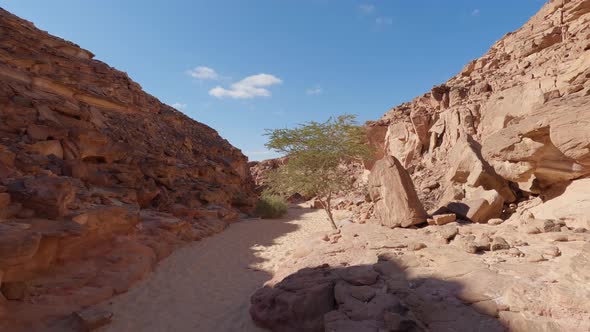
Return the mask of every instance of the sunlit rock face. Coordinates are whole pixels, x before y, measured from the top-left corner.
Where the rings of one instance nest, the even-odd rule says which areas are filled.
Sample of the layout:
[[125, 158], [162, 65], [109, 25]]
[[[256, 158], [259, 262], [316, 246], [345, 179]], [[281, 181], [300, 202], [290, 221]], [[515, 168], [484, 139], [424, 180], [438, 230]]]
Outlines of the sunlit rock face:
[[[124, 73], [94, 59], [92, 53], [66, 41], [39, 30], [33, 24], [0, 9], [0, 158], [0, 261], [3, 289], [16, 289], [10, 286], [28, 280], [57, 263], [64, 263], [81, 256], [96, 255], [93, 250], [110, 243], [134, 243], [138, 256], [145, 258], [144, 265], [127, 262], [119, 267], [121, 271], [133, 264], [128, 281], [135, 280], [170, 250], [164, 248], [181, 240], [197, 239], [223, 229], [227, 223], [250, 211], [255, 200], [246, 157], [211, 128], [191, 119], [147, 93]], [[99, 285], [108, 285], [113, 279], [103, 278]], [[108, 252], [122, 245], [107, 245]], [[123, 291], [129, 282], [116, 287]]]
[[543, 195], [548, 192], [554, 193], [575, 181], [590, 176], [590, 133], [587, 129], [590, 119], [590, 44], [589, 38], [590, 1], [569, 1], [555, 0], [548, 3], [520, 29], [505, 36], [493, 45], [484, 56], [467, 64], [459, 74], [420, 97], [392, 109], [377, 121], [367, 124], [371, 132], [387, 132], [380, 143], [374, 144], [381, 152], [378, 156], [387, 155], [395, 157], [410, 171], [420, 197], [428, 210], [433, 211], [450, 203], [470, 200], [469, 193], [478, 188], [496, 191], [507, 205], [529, 195]]

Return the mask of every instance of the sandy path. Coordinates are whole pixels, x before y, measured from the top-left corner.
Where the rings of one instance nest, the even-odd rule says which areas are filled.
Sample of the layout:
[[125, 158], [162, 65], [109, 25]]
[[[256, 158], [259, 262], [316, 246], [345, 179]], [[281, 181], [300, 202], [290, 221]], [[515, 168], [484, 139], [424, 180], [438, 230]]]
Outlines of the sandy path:
[[290, 209], [288, 217], [281, 220], [247, 220], [234, 224], [224, 232], [178, 250], [162, 262], [151, 276], [132, 288], [129, 292], [112, 299], [103, 306], [114, 313], [113, 323], [100, 331], [262, 331], [252, 324], [248, 311], [250, 295], [272, 277], [273, 272], [288, 257], [288, 253], [298, 247], [310, 234], [330, 230], [322, 211], [303, 209]]

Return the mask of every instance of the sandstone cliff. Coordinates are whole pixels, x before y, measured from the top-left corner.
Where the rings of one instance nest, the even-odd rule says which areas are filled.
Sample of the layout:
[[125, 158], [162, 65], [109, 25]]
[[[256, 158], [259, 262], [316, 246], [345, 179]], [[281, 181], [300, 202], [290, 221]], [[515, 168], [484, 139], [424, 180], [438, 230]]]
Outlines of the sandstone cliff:
[[[191, 119], [146, 93], [124, 73], [94, 59], [89, 51], [35, 28], [33, 24], [0, 9], [0, 278], [1, 286], [0, 307], [7, 299], [44, 303], [43, 311], [67, 312], [123, 291], [152, 268], [156, 262], [170, 252], [171, 246], [182, 240], [193, 240], [221, 230], [242, 213], [250, 213], [254, 198], [246, 157], [209, 127]], [[64, 265], [77, 266], [49, 274], [60, 287], [43, 280], [47, 268], [62, 269]]]
[[[559, 196], [569, 185], [590, 175], [590, 133], [586, 128], [590, 121], [590, 17], [590, 1], [553, 0], [549, 2], [528, 22], [520, 29], [507, 35], [499, 41], [482, 57], [469, 63], [459, 74], [424, 95], [390, 110], [379, 120], [369, 124], [370, 139], [382, 149], [379, 157], [386, 155], [395, 156], [411, 172], [423, 201], [431, 211], [455, 202], [454, 213], [466, 214], [484, 204], [489, 210], [474, 221], [485, 222], [491, 218], [510, 215], [509, 205], [538, 195], [541, 203]], [[571, 196], [585, 194], [575, 208], [579, 211], [590, 212], [590, 192], [582, 191]], [[571, 211], [553, 212], [553, 218], [571, 218]], [[551, 213], [538, 211], [539, 216]]]

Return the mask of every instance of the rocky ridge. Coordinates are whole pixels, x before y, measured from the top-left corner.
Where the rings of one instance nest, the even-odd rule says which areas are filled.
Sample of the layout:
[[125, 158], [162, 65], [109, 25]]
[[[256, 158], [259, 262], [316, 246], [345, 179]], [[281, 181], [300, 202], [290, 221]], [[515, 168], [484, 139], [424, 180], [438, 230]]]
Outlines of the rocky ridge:
[[179, 243], [198, 239], [223, 230], [229, 223], [250, 212], [255, 201], [246, 157], [209, 127], [191, 119], [145, 92], [125, 74], [93, 58], [92, 53], [66, 41], [39, 30], [33, 24], [0, 9], [0, 203], [0, 327], [14, 331], [19, 327], [31, 330], [38, 319], [66, 314], [123, 292], [147, 273]]

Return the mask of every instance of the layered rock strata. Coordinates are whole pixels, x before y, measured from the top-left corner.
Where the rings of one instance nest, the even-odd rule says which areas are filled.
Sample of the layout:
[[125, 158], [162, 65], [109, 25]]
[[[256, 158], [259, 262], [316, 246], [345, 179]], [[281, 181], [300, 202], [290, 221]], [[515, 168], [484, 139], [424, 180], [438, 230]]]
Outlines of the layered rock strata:
[[[210, 128], [191, 119], [145, 92], [125, 74], [93, 58], [92, 53], [66, 41], [39, 30], [33, 24], [0, 9], [0, 169], [0, 291], [9, 301], [0, 303], [16, 310], [6, 317], [18, 321], [23, 305], [35, 303], [43, 308], [29, 312], [64, 313], [124, 291], [153, 268], [156, 262], [167, 255], [173, 246], [185, 240], [194, 240], [222, 230], [227, 224], [250, 212], [255, 199], [245, 156]], [[24, 321], [33, 322], [35, 318], [27, 317]], [[10, 319], [3, 318], [0, 326]]]

